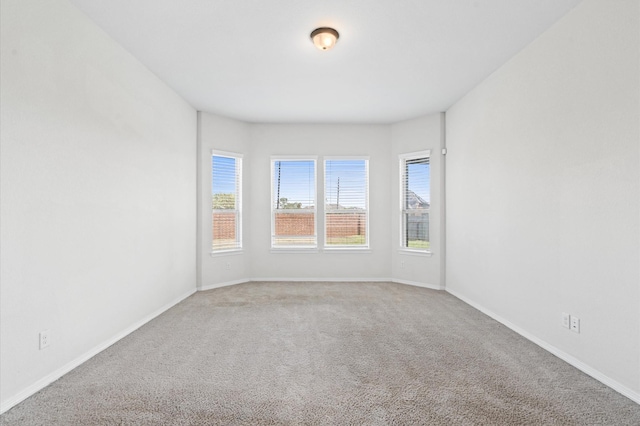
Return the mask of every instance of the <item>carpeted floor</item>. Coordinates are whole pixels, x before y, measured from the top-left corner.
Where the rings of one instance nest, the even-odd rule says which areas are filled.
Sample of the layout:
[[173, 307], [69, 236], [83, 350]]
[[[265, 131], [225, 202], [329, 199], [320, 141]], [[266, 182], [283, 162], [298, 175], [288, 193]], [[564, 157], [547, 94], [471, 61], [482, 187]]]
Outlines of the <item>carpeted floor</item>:
[[141, 425], [324, 424], [385, 425], [389, 424], [466, 425], [640, 425], [640, 406], [584, 374], [447, 293], [391, 283], [250, 283], [197, 293], [1, 416], [2, 425]]

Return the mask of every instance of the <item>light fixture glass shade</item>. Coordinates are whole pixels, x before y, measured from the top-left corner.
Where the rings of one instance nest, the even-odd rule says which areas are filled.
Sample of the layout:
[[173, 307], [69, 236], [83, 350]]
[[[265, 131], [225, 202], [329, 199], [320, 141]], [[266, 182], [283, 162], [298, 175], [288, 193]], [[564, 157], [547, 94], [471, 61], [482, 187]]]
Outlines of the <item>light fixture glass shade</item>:
[[310, 36], [314, 44], [318, 49], [323, 50], [329, 50], [334, 47], [337, 42], [339, 35], [337, 31], [331, 28], [318, 28], [312, 32]]

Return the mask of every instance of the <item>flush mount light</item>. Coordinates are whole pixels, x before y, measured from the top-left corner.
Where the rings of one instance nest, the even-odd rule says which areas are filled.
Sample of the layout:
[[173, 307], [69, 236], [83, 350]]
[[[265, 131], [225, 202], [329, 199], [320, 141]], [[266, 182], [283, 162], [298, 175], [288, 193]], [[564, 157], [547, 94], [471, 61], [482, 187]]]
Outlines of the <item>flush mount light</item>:
[[318, 28], [311, 32], [310, 36], [314, 44], [318, 49], [323, 50], [329, 50], [335, 46], [339, 37], [339, 33], [334, 29], [326, 27], [321, 27], [323, 28]]

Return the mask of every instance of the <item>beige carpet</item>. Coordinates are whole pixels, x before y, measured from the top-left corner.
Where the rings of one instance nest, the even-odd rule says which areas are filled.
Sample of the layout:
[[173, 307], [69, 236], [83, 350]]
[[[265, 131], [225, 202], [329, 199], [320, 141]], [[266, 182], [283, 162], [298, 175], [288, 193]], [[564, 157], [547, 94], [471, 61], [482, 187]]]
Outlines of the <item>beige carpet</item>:
[[594, 380], [447, 293], [389, 283], [312, 283], [251, 283], [197, 293], [3, 415], [0, 422], [7, 425], [141, 425], [322, 424], [385, 425], [389, 424], [496, 425], [640, 425], [640, 406]]

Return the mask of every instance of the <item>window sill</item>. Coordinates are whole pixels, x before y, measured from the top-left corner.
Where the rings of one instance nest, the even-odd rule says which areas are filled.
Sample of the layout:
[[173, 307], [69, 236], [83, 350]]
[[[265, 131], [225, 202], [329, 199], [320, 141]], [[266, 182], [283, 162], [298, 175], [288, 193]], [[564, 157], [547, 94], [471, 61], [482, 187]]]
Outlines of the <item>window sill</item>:
[[241, 248], [239, 249], [219, 250], [210, 252], [210, 256], [213, 257], [225, 256], [232, 255], [238, 255], [243, 254], [243, 250]]
[[370, 253], [371, 251], [369, 247], [324, 247], [323, 251], [328, 252], [341, 252], [362, 253]]
[[273, 248], [273, 246], [270, 250], [271, 253], [284, 254], [291, 254], [314, 253], [318, 253], [319, 251], [317, 247], [311, 248], [295, 248], [291, 247], [281, 248]]
[[433, 256], [433, 252], [429, 251], [421, 250], [415, 250], [403, 248], [398, 250], [399, 254], [416, 256], [429, 257]]

